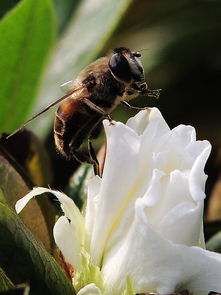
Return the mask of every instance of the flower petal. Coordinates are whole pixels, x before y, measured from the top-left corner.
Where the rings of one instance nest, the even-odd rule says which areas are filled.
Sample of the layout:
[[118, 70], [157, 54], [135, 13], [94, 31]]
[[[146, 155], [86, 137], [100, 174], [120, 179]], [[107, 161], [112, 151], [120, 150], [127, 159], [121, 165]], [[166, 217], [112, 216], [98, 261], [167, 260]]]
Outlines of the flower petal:
[[64, 256], [66, 261], [73, 266], [75, 271], [78, 271], [80, 266], [80, 255], [81, 251], [80, 247], [81, 245], [81, 241], [79, 241], [75, 226], [73, 226], [72, 222], [65, 217], [66, 216], [61, 216], [57, 221], [54, 227], [53, 232], [55, 240], [56, 243], [59, 248]]
[[138, 112], [135, 116], [131, 118], [127, 121], [126, 125], [132, 129], [139, 135], [145, 133], [145, 137], [147, 131], [148, 133], [151, 129], [153, 135], [155, 136], [155, 132], [153, 132], [154, 129], [157, 133], [159, 133], [164, 134], [170, 130], [162, 115], [158, 109], [156, 108], [149, 108], [149, 109]]
[[49, 190], [42, 187], [37, 187], [35, 188], [22, 198], [16, 202], [15, 207], [16, 212], [19, 214], [31, 199], [36, 196], [46, 192]]
[[62, 193], [57, 191], [53, 191], [53, 194], [57, 197], [61, 204], [61, 207], [66, 217], [70, 219], [72, 221], [71, 222], [75, 228], [75, 231], [78, 236], [78, 238], [81, 242], [82, 246], [84, 244], [85, 240], [85, 223], [84, 218], [79, 209], [75, 204], [73, 200]]
[[104, 259], [102, 272], [104, 280], [104, 289], [113, 288], [116, 295], [121, 293], [124, 289], [126, 284], [125, 277], [127, 275], [131, 278], [134, 290], [138, 293], [157, 292], [161, 294], [168, 294], [177, 291], [187, 289], [195, 294], [207, 295], [210, 290], [221, 291], [221, 283], [220, 279], [221, 275], [221, 255], [210, 252], [197, 247], [190, 247], [174, 244], [165, 239], [155, 230], [151, 227], [148, 221], [148, 216], [145, 210], [146, 206], [141, 198], [136, 203], [136, 208], [135, 217], [129, 233], [122, 243], [110, 251]]
[[209, 142], [207, 141], [203, 141], [202, 144], [204, 144], [205, 148], [204, 149], [197, 158], [192, 168], [190, 176], [189, 184], [189, 188], [192, 196], [194, 200], [201, 200], [205, 198], [205, 192], [204, 194], [205, 186], [206, 176], [204, 172], [204, 167], [207, 160], [209, 156], [211, 150], [211, 146]]
[[[103, 254], [103, 250], [107, 239], [110, 234], [117, 225], [119, 219], [131, 198], [130, 193], [134, 184], [134, 179], [136, 178], [137, 172], [139, 152], [139, 142], [138, 135], [131, 129], [120, 123], [116, 123], [112, 126], [109, 126], [109, 123], [106, 119], [104, 122], [105, 130], [107, 134], [107, 148], [106, 159], [100, 189], [97, 200], [97, 208], [94, 220], [95, 220], [91, 239], [91, 245], [90, 250], [92, 258], [95, 264], [99, 265], [100, 260]], [[127, 152], [127, 156], [125, 156], [125, 148]]]
[[139, 134], [145, 133], [147, 128], [152, 139], [157, 134], [168, 132], [169, 128], [166, 123], [161, 114], [156, 108], [149, 111], [141, 111], [133, 118], [128, 121], [128, 127], [120, 123], [116, 123], [111, 127], [106, 119], [104, 125], [107, 136], [107, 149], [105, 165], [100, 188], [97, 199], [97, 207], [99, 211], [95, 213], [95, 221], [91, 238], [91, 244], [90, 251], [95, 264], [99, 264], [101, 257], [102, 257], [105, 245], [112, 235], [117, 227], [123, 214], [128, 215], [128, 204], [132, 205], [133, 198], [143, 190], [142, 184], [151, 169], [151, 161], [148, 167], [143, 159], [140, 150], [141, 139]]
[[[188, 246], [199, 245], [199, 242], [202, 224], [203, 206], [203, 201], [195, 202], [191, 197], [188, 187], [188, 173], [177, 170], [171, 172], [169, 177], [165, 177], [158, 185], [158, 190], [161, 190], [161, 194], [156, 203], [151, 205], [149, 201], [150, 197], [144, 195], [143, 199], [148, 207], [146, 210], [149, 222], [153, 225], [155, 229], [160, 231], [163, 237], [173, 242], [188, 245]], [[150, 183], [149, 187], [155, 186], [154, 183]]]
[[61, 204], [61, 207], [66, 217], [71, 220], [74, 224], [76, 228], [76, 232], [80, 241], [84, 242], [85, 236], [84, 218], [75, 204], [72, 199], [68, 197], [63, 193], [58, 191], [45, 188], [41, 187], [36, 187], [25, 196], [22, 199], [18, 200], [15, 206], [17, 213], [21, 212], [21, 211], [32, 198], [36, 196], [48, 192], [46, 193], [51, 193], [56, 196]]
[[97, 285], [94, 284], [92, 283], [87, 285], [78, 292], [77, 295], [102, 295], [102, 294], [99, 288], [95, 286]]
[[[159, 169], [165, 172], [169, 173], [174, 170], [182, 170], [191, 168], [192, 164], [196, 157], [193, 158], [186, 150], [193, 141], [194, 143], [194, 148], [196, 143], [195, 138], [195, 129], [190, 126], [179, 125], [175, 129], [170, 130], [166, 133], [158, 135], [153, 138], [152, 147], [152, 151], [154, 154], [154, 167]], [[145, 139], [147, 140], [143, 142], [144, 146], [148, 146], [148, 138]]]
[[197, 247], [189, 247], [181, 245], [176, 245], [174, 248], [176, 254], [183, 266], [183, 271], [178, 281], [177, 282], [177, 286], [179, 286], [179, 289], [182, 290], [186, 289], [192, 291], [196, 295], [207, 295], [211, 291], [221, 292], [221, 283], [220, 279], [221, 275], [221, 255], [217, 253], [208, 251]]
[[101, 182], [101, 178], [98, 176], [96, 176], [88, 180], [88, 193], [86, 210], [85, 217], [86, 224], [84, 225], [86, 226], [87, 238], [88, 239], [87, 244], [89, 244], [93, 230], [97, 210], [97, 202], [98, 202], [97, 198], [100, 188]]

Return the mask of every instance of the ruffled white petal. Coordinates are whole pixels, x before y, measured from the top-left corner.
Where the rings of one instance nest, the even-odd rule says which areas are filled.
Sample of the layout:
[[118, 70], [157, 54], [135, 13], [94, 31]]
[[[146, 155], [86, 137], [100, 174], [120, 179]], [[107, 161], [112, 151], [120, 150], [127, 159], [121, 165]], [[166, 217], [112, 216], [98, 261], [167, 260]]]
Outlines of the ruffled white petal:
[[102, 295], [101, 291], [100, 290], [95, 284], [91, 283], [92, 284], [87, 285], [78, 292], [77, 295]]
[[76, 232], [76, 228], [72, 221], [67, 219], [67, 217], [63, 216], [61, 216], [57, 221], [54, 227], [53, 232], [55, 241], [57, 245], [61, 251], [64, 256], [66, 261], [73, 266], [75, 271], [79, 271], [80, 264], [81, 242], [78, 238], [78, 236]]
[[31, 199], [36, 196], [42, 194], [49, 191], [47, 190], [49, 189], [41, 187], [37, 187], [35, 188], [22, 198], [16, 202], [15, 207], [16, 212], [19, 214]]
[[[106, 158], [99, 194], [97, 200], [97, 206], [98, 210], [96, 210], [95, 221], [91, 237], [90, 253], [95, 264], [99, 265], [101, 259], [103, 254], [105, 244], [108, 238], [117, 227], [120, 219], [125, 209], [133, 196], [129, 191], [137, 189], [134, 181], [137, 177], [139, 150], [139, 139], [137, 134], [131, 129], [120, 123], [116, 123], [112, 126], [110, 126], [108, 121], [104, 120], [104, 125], [108, 138]], [[125, 157], [125, 149], [127, 155]]]
[[18, 214], [23, 209], [32, 198], [36, 196], [48, 192], [46, 193], [51, 193], [56, 196], [60, 203], [65, 216], [73, 222], [75, 227], [75, 231], [78, 237], [78, 240], [84, 243], [85, 236], [85, 232], [84, 219], [78, 208], [75, 204], [72, 199], [68, 197], [63, 193], [58, 191], [45, 188], [41, 187], [36, 187], [25, 196], [16, 203], [15, 208]]
[[[154, 167], [164, 171], [165, 172], [169, 173], [174, 170], [183, 170], [188, 169], [192, 166], [194, 158], [189, 154], [187, 150], [188, 146], [192, 143], [195, 137], [195, 131], [193, 127], [181, 125], [165, 133], [160, 136], [155, 136], [151, 147], [154, 157]], [[146, 137], [145, 139], [144, 146], [148, 145]]]
[[[187, 270], [182, 270], [182, 249], [193, 249], [197, 251], [202, 249], [183, 246], [204, 245], [202, 230], [202, 223], [205, 176], [203, 170], [210, 151], [210, 145], [206, 142], [196, 142], [195, 128], [181, 125], [170, 131], [158, 110], [154, 109], [150, 111], [142, 111], [128, 121], [127, 125], [137, 133], [140, 144], [138, 148], [139, 154], [136, 158], [139, 164], [135, 169], [136, 173], [129, 191], [130, 201], [120, 216], [122, 219], [117, 221], [118, 226], [112, 229], [105, 242], [102, 272], [104, 276], [106, 288], [111, 287], [116, 278], [115, 290], [120, 294], [124, 288], [126, 274], [133, 278], [136, 292], [148, 292], [158, 291], [162, 293], [170, 293], [184, 281], [183, 276], [188, 273], [197, 261], [195, 260]], [[109, 128], [109, 137], [114, 137], [113, 130]], [[107, 191], [104, 190], [98, 194], [104, 196]], [[116, 172], [116, 163], [112, 161], [113, 167]], [[219, 254], [215, 264], [219, 266]], [[202, 291], [208, 290], [204, 283]], [[132, 209], [135, 203], [136, 206], [135, 214]], [[104, 176], [100, 187], [106, 180]], [[208, 252], [206, 250], [203, 255], [207, 256]], [[129, 132], [123, 128], [121, 132]], [[125, 180], [121, 176], [123, 186]], [[219, 289], [219, 284], [214, 285]], [[118, 151], [115, 145], [115, 153]], [[211, 266], [214, 262], [210, 261]], [[118, 142], [116, 138], [114, 143]]]
[[217, 254], [195, 247], [189, 247], [172, 243], [162, 237], [159, 232], [153, 229], [148, 221], [148, 216], [145, 210], [147, 208], [141, 199], [136, 202], [136, 209], [134, 221], [127, 237], [117, 248], [113, 248], [107, 255], [104, 261], [102, 272], [104, 279], [104, 287], [107, 289], [113, 287], [116, 295], [121, 293], [125, 286], [125, 277], [127, 273], [132, 281], [134, 290], [138, 293], [155, 292], [162, 294], [167, 294], [172, 293], [176, 290], [182, 290], [186, 289], [197, 294], [205, 295], [212, 290], [221, 291], [221, 283], [220, 279], [221, 275], [221, 255]]
[[143, 189], [142, 185], [150, 170], [151, 166], [151, 162], [146, 167], [146, 159], [143, 159], [140, 149], [141, 140], [139, 134], [146, 131], [147, 124], [152, 125], [149, 129], [151, 138], [170, 131], [157, 108], [150, 111], [142, 111], [133, 118], [127, 122], [128, 125], [133, 125], [134, 130], [120, 123], [115, 123], [115, 126], [110, 126], [108, 121], [104, 121], [104, 125], [107, 136], [107, 151], [105, 165], [99, 193], [96, 201], [99, 211], [95, 214], [96, 216], [92, 234], [90, 251], [95, 263], [99, 264], [101, 258], [105, 247], [110, 247], [106, 243], [113, 244], [112, 235], [119, 226], [123, 215], [131, 215], [125, 211], [130, 211], [128, 205], [133, 206], [134, 198], [141, 193]]
[[[188, 190], [188, 173], [187, 173], [176, 170], [171, 172], [169, 177], [165, 177], [160, 185], [161, 189], [161, 197], [154, 207], [149, 206], [146, 210], [148, 213], [148, 219], [153, 226], [162, 233], [162, 236], [173, 242], [191, 246], [199, 244], [199, 239], [202, 225], [203, 205], [203, 201], [194, 202]], [[144, 195], [144, 200], [148, 201]], [[180, 235], [181, 231], [183, 235]]]
[[204, 167], [209, 155], [211, 150], [211, 146], [208, 141], [205, 141], [201, 143], [206, 147], [204, 149], [197, 158], [192, 168], [190, 175], [189, 184], [189, 188], [192, 196], [194, 200], [201, 200], [205, 198], [205, 192], [204, 194], [205, 186], [206, 176], [204, 172]]
[[179, 289], [186, 289], [192, 291], [196, 295], [207, 295], [211, 290], [221, 293], [221, 283], [220, 279], [221, 275], [221, 255], [217, 253], [212, 252], [202, 249], [198, 247], [188, 247], [181, 245], [174, 245], [176, 256], [180, 258], [178, 262], [184, 267], [182, 268], [183, 272], [181, 276], [177, 282], [177, 286], [179, 286]]
[[133, 117], [129, 118], [126, 124], [129, 127], [135, 131], [139, 135], [143, 133], [149, 123], [150, 119], [150, 115], [153, 110], [154, 109], [148, 109], [139, 112]]
[[139, 135], [145, 134], [146, 137], [148, 135], [145, 133], [152, 129], [152, 134], [154, 135], [155, 134], [154, 130], [155, 132], [163, 134], [169, 132], [169, 128], [162, 115], [158, 109], [156, 108], [149, 108], [149, 109], [138, 112], [135, 116], [131, 118], [127, 121], [126, 125], [132, 129]]
[[66, 217], [70, 219], [72, 223], [75, 228], [75, 231], [78, 237], [79, 241], [81, 241], [82, 244], [84, 244], [85, 238], [85, 222], [84, 218], [79, 209], [75, 204], [73, 200], [65, 195], [64, 193], [57, 191], [53, 190], [49, 190], [48, 192], [53, 193], [58, 199], [61, 205], [61, 209], [62, 209]]
[[[93, 214], [95, 218], [91, 231], [91, 251], [94, 262], [99, 264], [102, 253], [120, 241], [120, 232], [127, 231], [131, 222], [132, 210], [129, 206], [133, 207], [134, 201], [141, 197], [149, 204], [147, 209], [150, 221], [156, 229], [161, 231], [164, 237], [176, 243], [182, 243], [190, 246], [202, 244], [202, 216], [203, 204], [201, 200], [204, 195], [204, 187], [205, 179], [203, 169], [209, 153], [210, 147], [207, 142], [196, 142], [195, 128], [182, 125], [170, 130], [159, 111], [154, 109], [139, 112], [136, 116], [128, 120], [127, 126], [116, 122], [114, 126], [110, 126], [107, 120], [104, 124], [108, 139], [107, 146], [107, 154], [104, 173], [94, 200], [99, 211], [95, 210]], [[200, 177], [200, 185], [196, 184], [196, 178], [192, 186], [189, 171], [202, 171]], [[121, 217], [127, 219], [128, 227], [121, 221]], [[197, 194], [193, 186], [198, 188]], [[190, 172], [198, 176], [197, 172]], [[198, 201], [194, 198], [198, 195]], [[183, 235], [178, 234], [182, 231]], [[200, 166], [195, 163], [200, 163]]]

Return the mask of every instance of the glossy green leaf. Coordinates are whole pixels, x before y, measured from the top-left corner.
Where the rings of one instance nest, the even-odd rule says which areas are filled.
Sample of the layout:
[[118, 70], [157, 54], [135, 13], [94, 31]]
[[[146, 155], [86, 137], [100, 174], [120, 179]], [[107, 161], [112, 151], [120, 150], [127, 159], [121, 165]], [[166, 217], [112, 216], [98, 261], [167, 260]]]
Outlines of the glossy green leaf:
[[15, 284], [26, 282], [30, 282], [30, 294], [33, 295], [37, 294], [58, 295], [63, 294], [67, 295], [71, 294], [75, 294], [72, 284], [55, 260], [45, 249], [41, 243], [42, 242], [37, 241], [31, 232], [23, 223], [17, 214], [5, 205], [0, 203], [0, 265], [2, 268]]
[[[123, 16], [126, 12], [132, 1], [130, 0], [114, 0], [110, 1], [102, 0], [82, 0], [76, 13], [74, 13], [73, 17], [64, 35], [59, 44], [54, 56], [46, 77], [40, 94], [39, 103], [35, 108], [39, 110], [62, 95], [60, 88], [60, 85], [76, 77], [79, 72], [99, 55], [110, 38]], [[49, 111], [47, 115], [42, 116], [33, 126], [34, 131], [40, 135], [46, 134], [50, 125], [54, 113]]]
[[55, 36], [54, 13], [51, 0], [23, 0], [3, 18], [0, 24], [0, 113], [0, 131], [10, 132], [21, 124], [27, 116], [33, 103], [40, 80], [40, 77]]

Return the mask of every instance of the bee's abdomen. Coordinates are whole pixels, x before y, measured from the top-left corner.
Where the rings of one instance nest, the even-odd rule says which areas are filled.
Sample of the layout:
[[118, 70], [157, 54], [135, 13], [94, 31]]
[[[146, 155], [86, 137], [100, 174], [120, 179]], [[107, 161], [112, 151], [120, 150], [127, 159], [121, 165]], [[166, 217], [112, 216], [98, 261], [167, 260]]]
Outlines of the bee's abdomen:
[[54, 125], [54, 132], [55, 144], [58, 151], [68, 159], [72, 158], [71, 151], [79, 148], [84, 140], [87, 138], [93, 128], [100, 120], [102, 116], [96, 112], [91, 111], [89, 112], [87, 107], [82, 103], [81, 99], [77, 99], [69, 98], [65, 102], [61, 104], [56, 113]]

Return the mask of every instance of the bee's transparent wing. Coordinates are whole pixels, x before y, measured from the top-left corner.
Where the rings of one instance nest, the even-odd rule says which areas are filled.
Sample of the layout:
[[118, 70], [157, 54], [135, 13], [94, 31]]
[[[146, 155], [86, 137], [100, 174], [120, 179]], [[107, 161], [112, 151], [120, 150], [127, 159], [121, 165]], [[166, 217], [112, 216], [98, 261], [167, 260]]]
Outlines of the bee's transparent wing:
[[70, 90], [63, 96], [54, 102], [50, 104], [44, 109], [40, 112], [35, 115], [26, 121], [17, 129], [12, 133], [9, 135], [8, 135], [6, 139], [10, 138], [12, 136], [23, 129], [27, 124], [47, 111], [52, 107], [61, 102], [72, 95], [74, 93], [82, 89], [87, 85], [85, 84], [86, 85], [81, 85], [78, 87], [73, 88]]
[[68, 81], [64, 83], [61, 85], [60, 84], [60, 89], [61, 89], [63, 93], [67, 93], [71, 91], [73, 89], [74, 81], [75, 80], [71, 80], [69, 81]]

